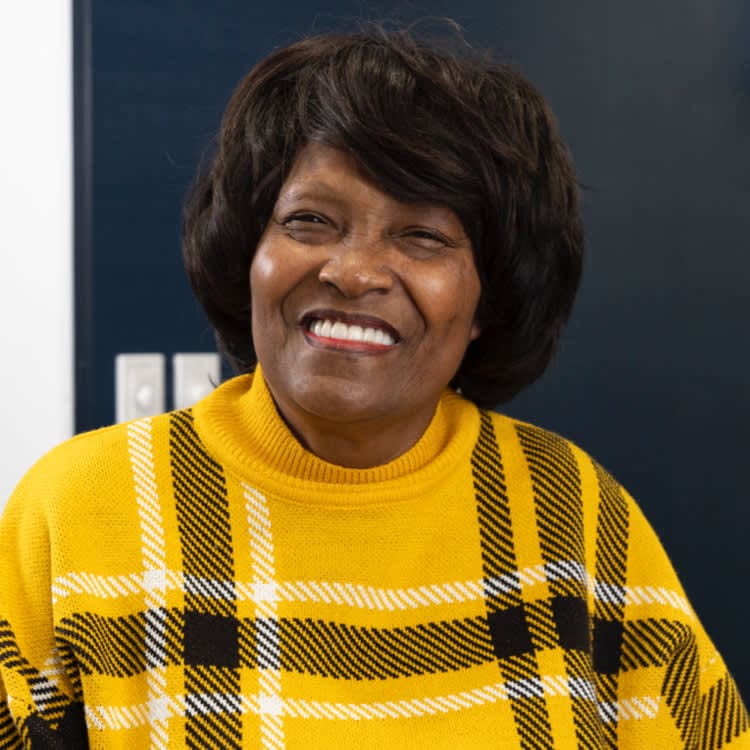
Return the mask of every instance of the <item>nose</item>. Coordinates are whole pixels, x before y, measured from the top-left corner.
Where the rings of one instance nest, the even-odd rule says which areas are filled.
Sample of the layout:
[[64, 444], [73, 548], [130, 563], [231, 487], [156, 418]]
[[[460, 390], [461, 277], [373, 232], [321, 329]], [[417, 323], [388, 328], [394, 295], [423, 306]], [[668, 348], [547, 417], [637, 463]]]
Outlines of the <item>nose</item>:
[[387, 292], [393, 287], [393, 274], [387, 263], [387, 251], [380, 243], [362, 238], [349, 238], [348, 242], [342, 242], [332, 248], [329, 256], [319, 271], [318, 278], [323, 283], [335, 287], [344, 297], [351, 298], [359, 297], [371, 292]]

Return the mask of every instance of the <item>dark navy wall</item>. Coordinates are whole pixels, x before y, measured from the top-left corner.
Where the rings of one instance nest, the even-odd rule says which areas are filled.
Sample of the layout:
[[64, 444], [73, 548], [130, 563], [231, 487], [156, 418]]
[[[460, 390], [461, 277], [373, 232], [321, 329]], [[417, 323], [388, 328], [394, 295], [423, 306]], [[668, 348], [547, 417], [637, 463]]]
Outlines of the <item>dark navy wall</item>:
[[[586, 186], [584, 201], [589, 256], [581, 296], [559, 357], [548, 376], [508, 406], [509, 412], [572, 437], [607, 467], [634, 493], [664, 541], [698, 611], [735, 673], [745, 695], [750, 697], [750, 652], [745, 645], [750, 609], [746, 592], [750, 560], [745, 544], [750, 517], [747, 472], [750, 421], [748, 316], [750, 166], [750, 13], [742, 0], [632, 0], [628, 3], [465, 0], [402, 8], [396, 3], [368, 4], [368, 16], [444, 14], [458, 18], [475, 44], [505, 50], [543, 90], [556, 110]], [[79, 296], [90, 292], [90, 316], [79, 323], [78, 430], [113, 421], [113, 357], [121, 351], [204, 351], [213, 347], [212, 335], [190, 295], [179, 261], [180, 204], [199, 158], [217, 128], [222, 108], [243, 72], [273, 47], [361, 12], [362, 3], [328, 0], [311, 11], [303, 0], [280, 3], [83, 0], [91, 3], [92, 166], [79, 183], [79, 199], [91, 192], [90, 254], [81, 253]]]

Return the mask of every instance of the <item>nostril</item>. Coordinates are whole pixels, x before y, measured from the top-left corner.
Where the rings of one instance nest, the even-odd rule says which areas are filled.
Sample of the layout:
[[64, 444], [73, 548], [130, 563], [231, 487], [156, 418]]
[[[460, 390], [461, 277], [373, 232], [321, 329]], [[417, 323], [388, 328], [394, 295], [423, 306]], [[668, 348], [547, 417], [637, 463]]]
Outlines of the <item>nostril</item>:
[[320, 269], [318, 277], [321, 282], [335, 286], [344, 296], [357, 296], [372, 291], [388, 291], [392, 286], [393, 280], [391, 271], [380, 263], [371, 263], [366, 258], [356, 257], [354, 253], [347, 253], [345, 257], [338, 256], [327, 261]]

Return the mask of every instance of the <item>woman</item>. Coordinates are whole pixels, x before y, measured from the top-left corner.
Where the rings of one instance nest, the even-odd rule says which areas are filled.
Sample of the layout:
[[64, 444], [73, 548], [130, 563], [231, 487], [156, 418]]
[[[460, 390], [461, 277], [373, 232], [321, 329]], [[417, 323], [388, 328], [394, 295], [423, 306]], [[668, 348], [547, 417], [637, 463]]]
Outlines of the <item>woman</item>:
[[407, 33], [314, 36], [278, 51], [257, 65], [239, 85], [224, 116], [216, 156], [195, 187], [185, 212], [184, 251], [189, 277], [226, 353], [241, 373], [193, 408], [76, 437], [47, 456], [22, 481], [8, 505], [2, 527], [0, 747], [471, 748], [687, 748], [750, 747], [747, 715], [731, 678], [690, 607], [658, 540], [625, 490], [581, 450], [556, 435], [481, 409], [507, 400], [545, 371], [572, 305], [581, 269], [582, 235], [574, 171], [549, 109], [534, 88], [510, 68], [425, 46]]

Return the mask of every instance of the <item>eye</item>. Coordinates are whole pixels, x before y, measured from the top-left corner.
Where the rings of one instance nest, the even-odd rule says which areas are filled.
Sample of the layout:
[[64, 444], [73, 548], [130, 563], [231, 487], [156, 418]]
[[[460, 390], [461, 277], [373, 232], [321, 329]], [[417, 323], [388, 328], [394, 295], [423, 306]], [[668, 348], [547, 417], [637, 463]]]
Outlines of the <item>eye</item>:
[[412, 227], [403, 231], [401, 235], [401, 242], [402, 246], [407, 253], [419, 258], [428, 258], [433, 256], [448, 247], [455, 246], [450, 240], [435, 230], [421, 227]]
[[298, 212], [300, 213], [295, 213], [283, 219], [281, 223], [285, 226], [288, 227], [294, 226], [298, 224], [304, 224], [308, 223], [313, 224], [327, 224], [326, 220], [316, 214], [308, 212]]
[[422, 229], [410, 230], [409, 236], [421, 241], [438, 245], [446, 244], [443, 238], [431, 231]]
[[335, 228], [332, 222], [323, 215], [308, 211], [298, 211], [281, 218], [278, 223], [286, 234], [295, 241], [307, 244], [318, 244], [329, 240]]

